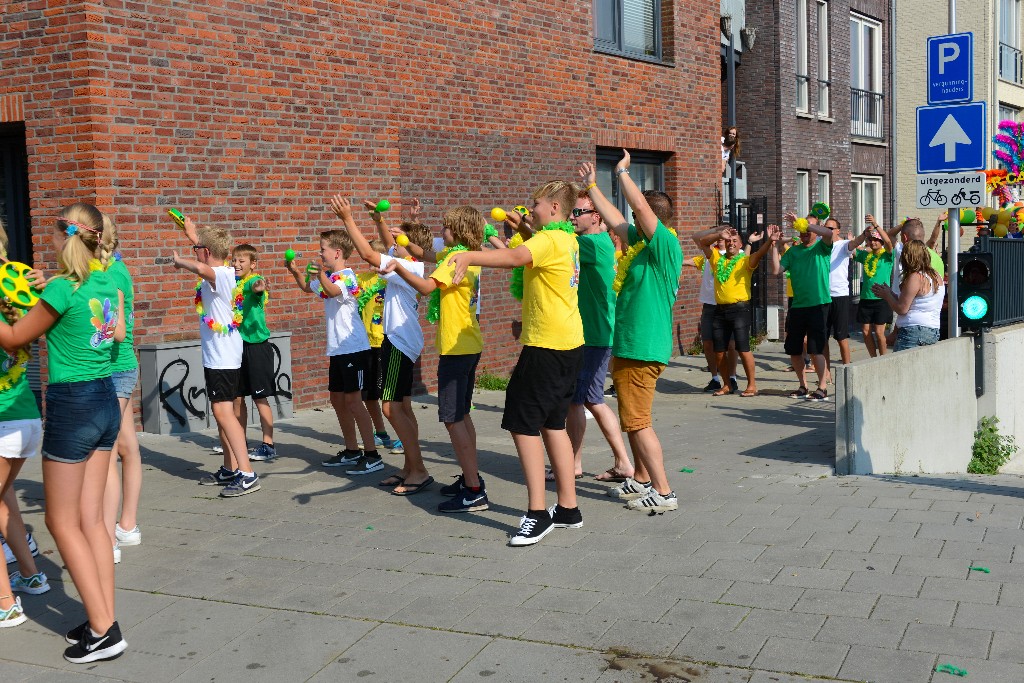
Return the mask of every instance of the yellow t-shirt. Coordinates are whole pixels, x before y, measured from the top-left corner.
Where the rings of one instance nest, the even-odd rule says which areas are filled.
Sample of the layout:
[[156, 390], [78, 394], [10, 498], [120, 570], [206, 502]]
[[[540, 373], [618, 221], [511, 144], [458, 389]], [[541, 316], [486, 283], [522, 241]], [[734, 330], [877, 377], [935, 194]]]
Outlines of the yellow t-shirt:
[[705, 265], [706, 257], [703, 255], [699, 255], [692, 257], [692, 261], [698, 271], [703, 272]]
[[522, 333], [520, 338], [521, 344], [556, 350], [568, 350], [584, 345], [583, 327], [578, 304], [578, 291], [580, 264], [577, 237], [560, 230], [542, 230], [523, 244], [532, 254], [532, 265], [525, 267], [522, 309]]
[[482, 352], [482, 336], [477, 319], [476, 310], [479, 293], [481, 268], [477, 266], [470, 266], [463, 280], [457, 285], [452, 284], [454, 269], [452, 252], [433, 272], [430, 277], [437, 282], [441, 289], [440, 300], [440, 315], [436, 340], [436, 347], [441, 355], [463, 355], [478, 354]]
[[[368, 335], [371, 348], [377, 348], [381, 347], [384, 337], [382, 321], [384, 297], [384, 290], [380, 290], [374, 297], [363, 309], [360, 314]], [[371, 287], [379, 280], [379, 276], [372, 272], [357, 274], [358, 285], [362, 291]]]
[[[791, 280], [787, 270], [784, 275], [786, 286], [786, 294], [787, 298], [791, 299], [794, 297], [794, 293]], [[783, 254], [792, 246], [792, 242], [789, 242], [783, 250]]]
[[[727, 257], [720, 254], [716, 249], [712, 249], [712, 266], [715, 275], [714, 284], [715, 299], [718, 304], [732, 304], [751, 300], [752, 272], [750, 266], [750, 259], [744, 254], [740, 254], [741, 258], [735, 265], [728, 279], [724, 282], [719, 281], [717, 274], [718, 263]], [[727, 260], [723, 267], [728, 264]]]

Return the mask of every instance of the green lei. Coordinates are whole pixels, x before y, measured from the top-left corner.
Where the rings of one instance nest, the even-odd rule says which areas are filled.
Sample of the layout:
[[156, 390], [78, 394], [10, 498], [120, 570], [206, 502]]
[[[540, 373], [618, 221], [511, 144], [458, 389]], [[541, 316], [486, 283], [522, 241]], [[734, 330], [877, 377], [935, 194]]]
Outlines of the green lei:
[[740, 252], [729, 260], [727, 264], [724, 256], [719, 259], [717, 263], [715, 276], [719, 283], [724, 283], [728, 281], [734, 269], [738, 263], [746, 254]]
[[385, 289], [387, 284], [386, 280], [382, 277], [378, 277], [370, 287], [362, 290], [357, 298], [358, 309], [361, 313], [366, 306], [376, 297], [376, 295]]
[[[525, 268], [523, 265], [512, 269], [511, 274], [509, 288], [511, 293], [515, 299], [522, 301], [523, 295]], [[559, 230], [575, 236], [575, 229], [571, 222], [567, 221], [559, 221], [544, 226], [539, 230]], [[511, 242], [509, 247], [512, 248]]]
[[[431, 293], [428, 305], [426, 316], [427, 321], [432, 324], [436, 324], [440, 318], [440, 305], [441, 289], [438, 287]], [[457, 244], [445, 249], [437, 255], [437, 264], [439, 265], [443, 263], [451, 253], [469, 251], [468, 247], [461, 244]]]

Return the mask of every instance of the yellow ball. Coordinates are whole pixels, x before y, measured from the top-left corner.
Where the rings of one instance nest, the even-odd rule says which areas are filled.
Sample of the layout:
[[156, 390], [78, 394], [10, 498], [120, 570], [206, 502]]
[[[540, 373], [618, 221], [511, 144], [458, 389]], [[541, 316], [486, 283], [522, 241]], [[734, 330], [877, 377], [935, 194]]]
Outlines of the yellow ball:
[[981, 212], [983, 217], [986, 221], [990, 219], [996, 212], [992, 207], [984, 207]]
[[405, 234], [401, 234], [397, 236], [396, 241], [397, 244], [402, 247], [405, 247], [409, 245], [409, 238]]
[[490, 214], [493, 220], [500, 222], [505, 221], [507, 217], [506, 211], [500, 207], [496, 207], [491, 210]]
[[993, 227], [993, 236], [1001, 238], [1006, 237], [1008, 233], [1008, 227], [1004, 224], [1000, 223]]
[[1009, 209], [999, 210], [998, 215], [997, 222], [1007, 224], [1008, 223], [1012, 214]]
[[809, 221], [805, 218], [797, 218], [794, 222], [794, 229], [798, 232], [803, 233], [807, 232], [809, 225]]

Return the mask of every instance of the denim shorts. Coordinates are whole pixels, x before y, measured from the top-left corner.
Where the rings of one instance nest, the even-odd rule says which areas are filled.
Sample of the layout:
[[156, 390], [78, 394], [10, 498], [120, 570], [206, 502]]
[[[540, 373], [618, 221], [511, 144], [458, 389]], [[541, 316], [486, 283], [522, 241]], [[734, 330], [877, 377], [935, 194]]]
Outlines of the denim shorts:
[[135, 387], [138, 379], [138, 367], [132, 369], [116, 372], [111, 375], [111, 379], [113, 383], [117, 399], [131, 399]]
[[48, 385], [46, 391], [46, 421], [42, 449], [43, 457], [49, 460], [65, 463], [80, 463], [85, 461], [94, 450], [111, 451], [120, 429], [121, 413], [112, 379], [110, 377], [79, 382], [56, 383]]
[[939, 341], [940, 329], [916, 325], [903, 328], [899, 328], [896, 341], [893, 350], [895, 352], [906, 350], [913, 348], [935, 344]]

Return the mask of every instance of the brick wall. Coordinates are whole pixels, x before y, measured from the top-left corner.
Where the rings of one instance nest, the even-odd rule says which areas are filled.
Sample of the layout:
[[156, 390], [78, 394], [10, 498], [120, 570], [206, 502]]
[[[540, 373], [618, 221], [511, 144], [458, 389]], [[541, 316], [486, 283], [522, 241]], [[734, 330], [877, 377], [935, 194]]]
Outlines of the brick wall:
[[[199, 221], [231, 228], [236, 242], [250, 241], [268, 256], [259, 264], [273, 285], [269, 324], [291, 330], [297, 403], [301, 407], [325, 399], [322, 306], [291, 287], [279, 256], [292, 246], [304, 261], [315, 254], [317, 232], [337, 225], [324, 200], [336, 191], [354, 198], [391, 199], [393, 220], [414, 196], [422, 199], [429, 224], [438, 226], [440, 211], [465, 202], [483, 209], [525, 203], [533, 187], [552, 177], [570, 177], [577, 162], [592, 157], [597, 143], [671, 152], [666, 175], [682, 233], [713, 220], [720, 122], [707, 115], [708, 102], [719, 102], [717, 9], [700, 0], [664, 2], [666, 56], [675, 65], [651, 64], [594, 53], [590, 11], [566, 11], [563, 5], [515, 0], [492, 2], [255, 2], [129, 2], [109, 0], [101, 4], [74, 2], [8, 2], [0, 12], [0, 95], [21, 95], [27, 131], [32, 213], [37, 261], [53, 263], [48, 220], [63, 204], [85, 198], [114, 213], [121, 228], [122, 251], [136, 278], [138, 344], [198, 336], [190, 300], [191, 280], [155, 260], [187, 245], [165, 212], [175, 206]], [[483, 317], [487, 350], [481, 367], [500, 372], [509, 370], [519, 347], [513, 333], [519, 311], [507, 291], [505, 272], [485, 274]], [[691, 338], [696, 320], [680, 311], [676, 324], [681, 346]], [[428, 330], [423, 379], [431, 386], [436, 358]], [[696, 279], [683, 278], [680, 302], [696, 297]]]

